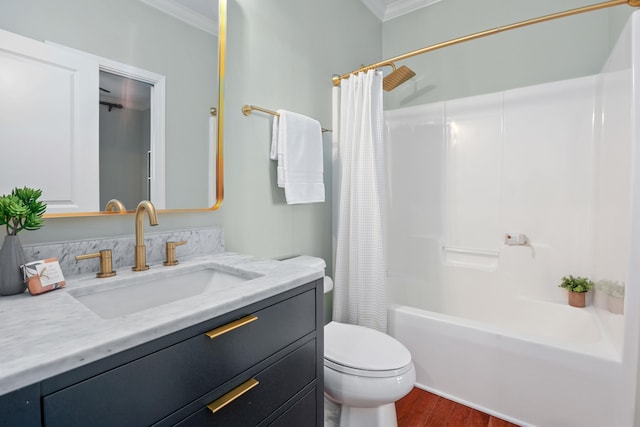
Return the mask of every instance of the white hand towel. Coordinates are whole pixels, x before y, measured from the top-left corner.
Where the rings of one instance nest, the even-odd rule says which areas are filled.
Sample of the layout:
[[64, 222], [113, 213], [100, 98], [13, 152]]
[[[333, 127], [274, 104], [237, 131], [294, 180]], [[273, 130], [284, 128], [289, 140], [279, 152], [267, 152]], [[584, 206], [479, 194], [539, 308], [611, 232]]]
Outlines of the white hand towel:
[[278, 110], [279, 116], [274, 120], [271, 153], [272, 159], [275, 147], [278, 164], [278, 186], [284, 188], [287, 203], [292, 204], [324, 202], [325, 196], [323, 173], [323, 154], [321, 126], [319, 122], [303, 115], [283, 110]]
[[273, 120], [272, 137], [272, 141], [270, 153], [270, 158], [273, 160], [277, 160], [278, 148], [279, 123], [279, 118], [278, 116], [274, 116]]

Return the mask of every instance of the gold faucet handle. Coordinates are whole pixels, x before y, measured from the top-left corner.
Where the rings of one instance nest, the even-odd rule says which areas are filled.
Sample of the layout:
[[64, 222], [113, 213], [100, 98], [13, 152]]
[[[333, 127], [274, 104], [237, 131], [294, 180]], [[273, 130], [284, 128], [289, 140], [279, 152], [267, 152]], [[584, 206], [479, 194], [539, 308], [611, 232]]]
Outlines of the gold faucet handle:
[[176, 247], [184, 245], [188, 242], [186, 241], [181, 241], [177, 242], [171, 241], [166, 241], [166, 261], [163, 262], [163, 265], [168, 266], [173, 266], [179, 263], [176, 257]]
[[97, 278], [104, 278], [116, 276], [116, 272], [112, 268], [112, 250], [108, 250], [101, 250], [97, 253], [86, 254], [82, 255], [76, 256], [76, 260], [83, 260], [95, 258], [100, 258], [100, 271], [96, 275]]

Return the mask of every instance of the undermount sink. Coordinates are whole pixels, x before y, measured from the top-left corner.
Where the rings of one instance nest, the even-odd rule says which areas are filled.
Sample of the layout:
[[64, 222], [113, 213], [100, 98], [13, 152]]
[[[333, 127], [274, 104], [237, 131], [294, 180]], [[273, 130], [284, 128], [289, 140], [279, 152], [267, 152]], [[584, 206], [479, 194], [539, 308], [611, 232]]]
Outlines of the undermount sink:
[[147, 275], [143, 277], [130, 277], [115, 280], [89, 288], [70, 289], [69, 294], [99, 316], [105, 319], [111, 319], [135, 313], [214, 290], [226, 288], [231, 285], [249, 280], [242, 276], [226, 272], [210, 267], [202, 267], [197, 269], [175, 272], [169, 275]]

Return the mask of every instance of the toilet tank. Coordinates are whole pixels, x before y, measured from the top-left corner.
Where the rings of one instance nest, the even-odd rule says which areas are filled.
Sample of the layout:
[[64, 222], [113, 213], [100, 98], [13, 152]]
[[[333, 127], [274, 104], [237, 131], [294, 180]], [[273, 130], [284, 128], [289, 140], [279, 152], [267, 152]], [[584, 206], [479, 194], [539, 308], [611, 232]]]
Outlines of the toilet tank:
[[[295, 264], [319, 269], [323, 269], [326, 267], [326, 263], [322, 258], [304, 255], [291, 258], [281, 261], [284, 262], [291, 263]], [[329, 276], [325, 276], [323, 285], [324, 287], [324, 293], [326, 294], [333, 289], [333, 281]]]
[[[329, 276], [325, 276], [323, 282], [324, 304], [324, 323], [327, 324], [332, 320], [332, 309], [333, 307], [332, 294], [328, 294], [333, 290], [333, 281]], [[326, 263], [322, 258], [304, 255], [282, 260], [282, 262], [292, 263], [305, 266], [312, 268], [322, 269], [326, 269]]]
[[314, 268], [323, 269], [326, 267], [326, 263], [322, 258], [304, 255], [300, 255], [302, 256], [298, 256], [284, 260], [282, 261], [284, 262], [311, 267]]

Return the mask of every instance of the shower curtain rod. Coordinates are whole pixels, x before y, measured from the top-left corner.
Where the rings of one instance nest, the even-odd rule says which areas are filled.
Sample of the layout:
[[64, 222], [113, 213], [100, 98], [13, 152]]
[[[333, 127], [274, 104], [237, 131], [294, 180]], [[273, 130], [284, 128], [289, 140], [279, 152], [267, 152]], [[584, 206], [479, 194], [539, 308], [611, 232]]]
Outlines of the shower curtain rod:
[[379, 62], [366, 66], [360, 68], [349, 73], [341, 75], [334, 75], [332, 78], [334, 86], [339, 86], [342, 79], [346, 79], [351, 75], [364, 71], [390, 65], [398, 61], [442, 48], [506, 31], [552, 20], [620, 5], [627, 4], [632, 7], [640, 7], [640, 0], [610, 0], [604, 2], [547, 15], [540, 17], [518, 22], [513, 24], [502, 26], [468, 35], [422, 48]]
[[[270, 110], [260, 107], [253, 105], [246, 104], [242, 106], [242, 111], [245, 116], [249, 116], [253, 110], [259, 111], [275, 116], [279, 117], [280, 115], [278, 112]], [[322, 132], [331, 132], [331, 129], [321, 128]]]

